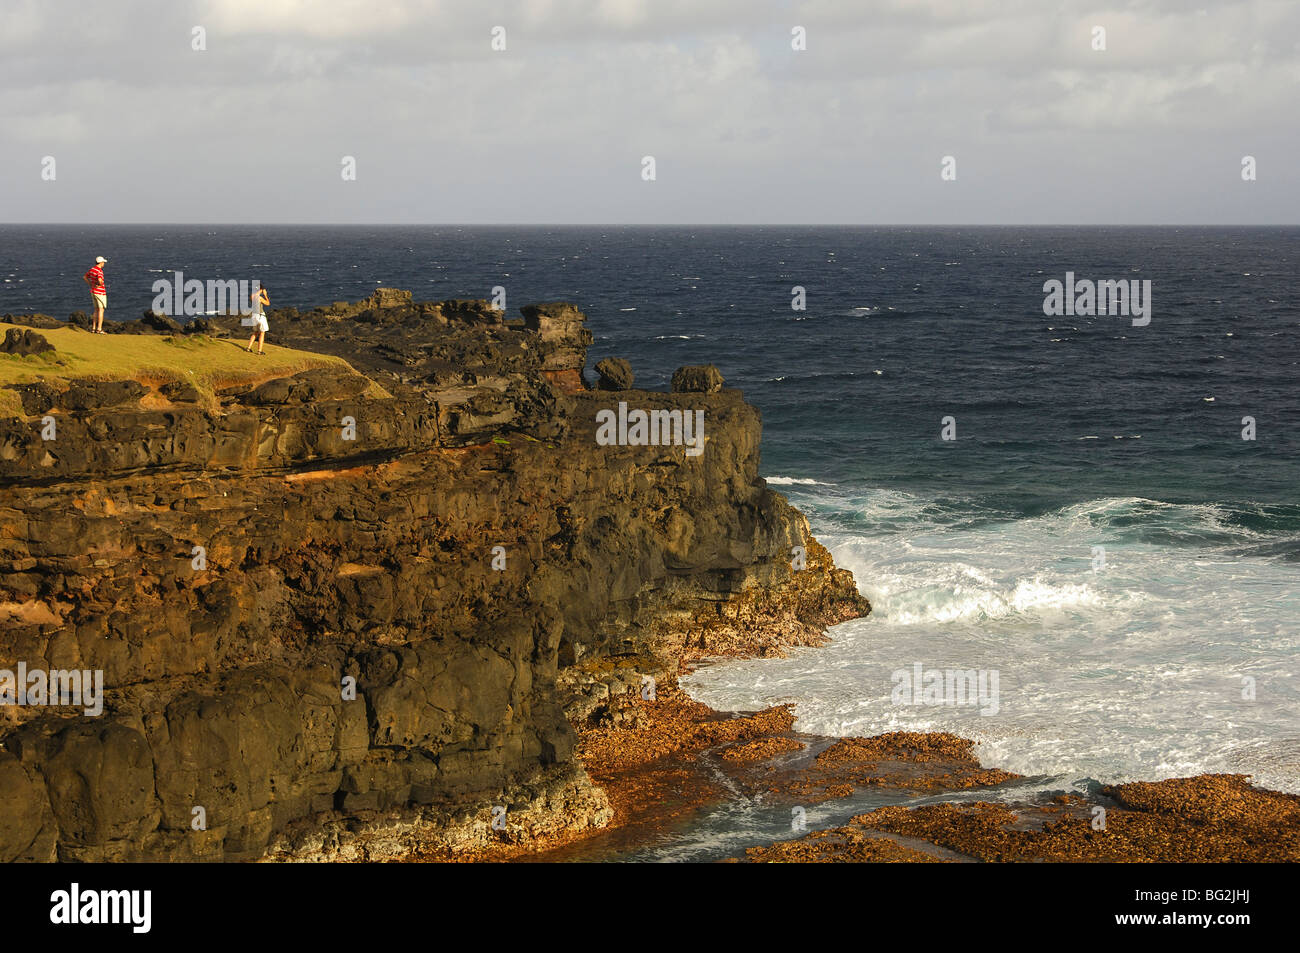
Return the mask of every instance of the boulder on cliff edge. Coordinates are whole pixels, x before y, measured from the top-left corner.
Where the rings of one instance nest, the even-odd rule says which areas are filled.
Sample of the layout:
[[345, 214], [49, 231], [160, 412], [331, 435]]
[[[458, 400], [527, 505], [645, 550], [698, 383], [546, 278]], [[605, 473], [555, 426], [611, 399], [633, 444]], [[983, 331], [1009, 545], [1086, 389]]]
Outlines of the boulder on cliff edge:
[[150, 329], [167, 333], [177, 333], [183, 330], [182, 325], [174, 319], [168, 315], [152, 311], [145, 311], [139, 321], [143, 326]]
[[715, 365], [700, 365], [698, 366], [684, 366], [677, 369], [671, 378], [671, 390], [675, 393], [714, 393], [720, 391], [725, 380]]
[[0, 342], [0, 353], [16, 355], [28, 355], [54, 351], [53, 347], [44, 336], [30, 329], [11, 328], [7, 332], [3, 342]]
[[598, 389], [606, 391], [625, 391], [633, 388], [634, 376], [629, 362], [621, 358], [606, 358], [599, 362], [595, 368], [600, 377], [597, 385]]
[[377, 287], [368, 300], [369, 306], [373, 308], [408, 307], [412, 306], [412, 292], [407, 290], [383, 287]]

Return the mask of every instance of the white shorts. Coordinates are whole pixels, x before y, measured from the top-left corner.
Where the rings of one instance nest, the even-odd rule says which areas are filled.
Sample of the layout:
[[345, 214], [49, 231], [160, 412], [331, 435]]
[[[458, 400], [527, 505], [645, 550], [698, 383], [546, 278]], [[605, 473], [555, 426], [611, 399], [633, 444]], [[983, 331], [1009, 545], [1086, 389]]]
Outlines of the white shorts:
[[253, 332], [266, 332], [270, 329], [265, 314], [258, 313], [251, 316], [253, 320]]
[[106, 308], [106, 294], [100, 294], [92, 293], [92, 300], [93, 304], [101, 308]]

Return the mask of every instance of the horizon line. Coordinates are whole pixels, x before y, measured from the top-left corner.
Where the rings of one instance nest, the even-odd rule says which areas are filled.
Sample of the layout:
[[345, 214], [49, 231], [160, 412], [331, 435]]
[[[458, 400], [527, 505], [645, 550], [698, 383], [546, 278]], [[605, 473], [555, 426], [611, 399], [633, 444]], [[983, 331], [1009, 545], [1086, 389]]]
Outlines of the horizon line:
[[1047, 223], [847, 223], [821, 222], [775, 223], [716, 223], [700, 222], [666, 223], [629, 222], [615, 223], [555, 222], [499, 222], [477, 223], [455, 222], [192, 222], [186, 221], [68, 222], [0, 221], [0, 227], [269, 227], [334, 228], [399, 227], [422, 228], [430, 227], [457, 228], [1149, 228], [1300, 228], [1300, 223], [1206, 223], [1202, 222], [1172, 223], [1083, 223], [1069, 222]]

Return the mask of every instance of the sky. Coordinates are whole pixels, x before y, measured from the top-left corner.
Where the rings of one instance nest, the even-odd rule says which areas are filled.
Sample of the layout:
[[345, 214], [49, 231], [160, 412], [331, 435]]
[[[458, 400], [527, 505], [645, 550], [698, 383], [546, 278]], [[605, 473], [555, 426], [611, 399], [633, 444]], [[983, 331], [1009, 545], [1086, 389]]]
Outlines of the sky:
[[[165, 0], [0, 0], [0, 222], [173, 223], [1118, 224], [1296, 224], [1300, 219], [1300, 4], [1292, 0], [1112, 0], [862, 0]], [[1242, 179], [1246, 156], [1254, 157], [1255, 180]]]

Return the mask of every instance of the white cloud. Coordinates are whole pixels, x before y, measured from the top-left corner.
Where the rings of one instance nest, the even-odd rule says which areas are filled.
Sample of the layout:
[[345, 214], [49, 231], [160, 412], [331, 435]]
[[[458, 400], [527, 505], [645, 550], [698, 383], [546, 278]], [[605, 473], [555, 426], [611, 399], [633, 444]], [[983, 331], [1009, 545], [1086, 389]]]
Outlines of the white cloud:
[[[1269, 148], [1275, 214], [1295, 218], [1300, 190], [1289, 157], [1300, 144], [1292, 123], [1300, 77], [1300, 5], [1264, 0], [1229, 0], [1201, 10], [1172, 0], [1047, 4], [1034, 0], [892, 0], [880, 3], [662, 0], [544, 0], [500, 4], [334, 0], [190, 0], [164, 5], [126, 0], [96, 21], [99, 43], [65, 27], [87, 8], [64, 0], [10, 0], [3, 9], [0, 150], [16, 163], [74, 145], [87, 149], [82, 169], [97, 164], [119, 178], [133, 218], [168, 219], [183, 207], [210, 218], [302, 218], [302, 210], [341, 208], [333, 196], [313, 202], [312, 190], [333, 189], [340, 154], [356, 154], [361, 171], [348, 214], [395, 209], [415, 220], [508, 220], [524, 212], [551, 221], [604, 220], [609, 213], [715, 221], [752, 220], [796, 193], [803, 204], [792, 220], [840, 220], [844, 214], [898, 222], [955, 194], [933, 192], [940, 154], [963, 155], [961, 187], [982, 215], [1023, 214], [1023, 192], [1051, 192], [1064, 204], [1054, 221], [1087, 211], [1091, 200], [1055, 161], [1064, 142], [1079, 150], [1090, 176], [1131, 191], [1134, 216], [1199, 219], [1208, 142], [1239, 153]], [[0, 207], [14, 218], [58, 218], [57, 190], [37, 188], [26, 171], [0, 180]], [[1116, 151], [1115, 142], [1144, 143], [1148, 152], [1174, 158], [1159, 195], [1134, 190], [1133, 156]], [[646, 153], [657, 155], [661, 176], [654, 192], [640, 187], [638, 161]], [[193, 196], [188, 205], [150, 192], [163, 162], [171, 188]], [[508, 52], [491, 52], [489, 29], [498, 23], [508, 27]], [[1093, 22], [1107, 26], [1108, 51], [1096, 53], [1088, 43]], [[790, 50], [789, 27], [808, 27], [808, 51]], [[190, 49], [190, 28], [199, 23], [208, 29], [208, 50]]]
[[226, 35], [289, 35], [317, 39], [343, 39], [384, 34], [405, 29], [436, 12], [439, 4], [422, 2], [390, 2], [371, 0], [204, 0], [197, 6], [195, 22]]

